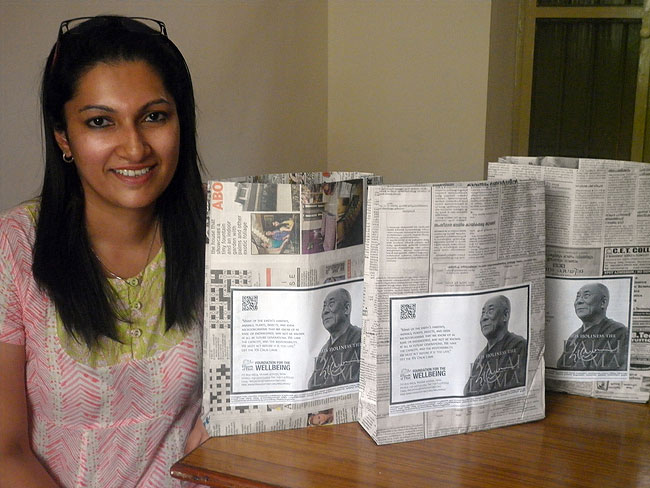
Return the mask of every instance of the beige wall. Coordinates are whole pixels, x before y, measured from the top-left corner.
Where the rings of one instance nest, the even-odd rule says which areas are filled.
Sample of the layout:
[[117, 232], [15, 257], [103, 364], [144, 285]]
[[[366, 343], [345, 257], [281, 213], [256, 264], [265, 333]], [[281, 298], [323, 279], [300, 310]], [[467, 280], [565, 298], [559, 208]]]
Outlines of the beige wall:
[[517, 33], [519, 0], [498, 0], [492, 2], [487, 103], [485, 151], [485, 162], [495, 161], [501, 156], [514, 155], [513, 146], [513, 121], [515, 110], [515, 87], [517, 60]]
[[0, 209], [5, 209], [38, 193], [42, 176], [42, 157], [38, 95], [39, 78], [46, 56], [55, 40], [61, 20], [73, 17], [109, 13], [154, 17], [166, 21], [169, 35], [184, 53], [193, 76], [198, 108], [199, 150], [212, 178], [264, 172], [325, 169], [327, 162], [327, 6], [325, 0], [295, 1], [262, 1], [220, 0], [164, 1], [0, 0], [0, 194]]
[[42, 156], [37, 92], [41, 68], [62, 19], [108, 12], [161, 18], [168, 24], [169, 34], [186, 56], [195, 82], [199, 118], [199, 149], [211, 178], [266, 172], [327, 169], [364, 170], [384, 175], [387, 183], [482, 179], [484, 172], [484, 159], [491, 132], [486, 130], [491, 6], [490, 0], [219, 0], [165, 1], [0, 0], [0, 210], [38, 193], [42, 172]]
[[473, 180], [483, 178], [491, 2], [483, 0], [388, 0], [373, 2], [358, 0], [329, 0], [328, 158], [331, 169], [358, 168], [382, 174], [389, 183]]

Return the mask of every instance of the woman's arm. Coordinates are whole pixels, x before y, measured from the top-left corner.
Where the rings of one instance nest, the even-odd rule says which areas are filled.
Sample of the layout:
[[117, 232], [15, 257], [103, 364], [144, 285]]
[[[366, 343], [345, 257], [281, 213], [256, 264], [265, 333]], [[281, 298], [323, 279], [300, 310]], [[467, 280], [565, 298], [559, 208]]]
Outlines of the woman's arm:
[[20, 487], [27, 488], [57, 488], [56, 484], [35, 456], [30, 446], [28, 430], [28, 419], [25, 384], [25, 346], [0, 343], [0, 488]]
[[192, 430], [188, 436], [185, 447], [184, 454], [188, 453], [197, 447], [210, 437], [201, 420], [201, 415], [199, 414]]

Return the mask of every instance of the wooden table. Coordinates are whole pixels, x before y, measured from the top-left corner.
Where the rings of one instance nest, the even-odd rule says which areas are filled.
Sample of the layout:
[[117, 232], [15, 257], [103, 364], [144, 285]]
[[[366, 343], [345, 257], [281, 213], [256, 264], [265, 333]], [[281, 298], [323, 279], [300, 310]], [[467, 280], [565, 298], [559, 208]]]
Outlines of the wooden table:
[[377, 446], [357, 423], [226, 437], [211, 438], [173, 466], [170, 473], [175, 477], [217, 487], [410, 487], [508, 487], [529, 486], [552, 487], [650, 487], [650, 406], [594, 399], [555, 393], [548, 393], [546, 419], [536, 422], [472, 433], [382, 446]]

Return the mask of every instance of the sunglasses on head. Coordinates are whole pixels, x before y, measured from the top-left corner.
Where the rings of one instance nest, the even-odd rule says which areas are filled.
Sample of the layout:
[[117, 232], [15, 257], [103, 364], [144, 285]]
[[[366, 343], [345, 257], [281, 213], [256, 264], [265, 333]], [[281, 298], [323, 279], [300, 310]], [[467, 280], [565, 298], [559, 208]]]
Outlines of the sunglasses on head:
[[[129, 20], [136, 21], [141, 24], [152, 29], [152, 34], [168, 37], [165, 23], [156, 19], [145, 17], [113, 17], [107, 16], [106, 21], [110, 20], [113, 22], [117, 22], [128, 31], [135, 31], [132, 25], [124, 21]], [[51, 72], [56, 62], [58, 57], [61, 38], [80, 25], [89, 20], [97, 18], [98, 17], [78, 17], [62, 21], [59, 28], [54, 54], [50, 68]], [[137, 32], [144, 32], [138, 29]]]

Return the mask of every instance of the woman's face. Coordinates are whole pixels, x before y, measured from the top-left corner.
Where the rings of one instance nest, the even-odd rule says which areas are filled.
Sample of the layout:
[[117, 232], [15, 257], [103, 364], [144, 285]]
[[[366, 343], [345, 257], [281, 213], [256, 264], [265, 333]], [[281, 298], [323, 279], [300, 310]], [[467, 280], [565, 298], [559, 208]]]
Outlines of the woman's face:
[[75, 95], [63, 106], [67, 129], [54, 133], [58, 143], [65, 155], [72, 155], [81, 181], [87, 210], [114, 211], [118, 209], [150, 209], [171, 181], [178, 163], [180, 130], [175, 101], [165, 88], [160, 77], [145, 61], [126, 61], [115, 64], [99, 63], [80, 77]]

